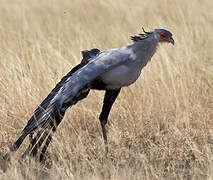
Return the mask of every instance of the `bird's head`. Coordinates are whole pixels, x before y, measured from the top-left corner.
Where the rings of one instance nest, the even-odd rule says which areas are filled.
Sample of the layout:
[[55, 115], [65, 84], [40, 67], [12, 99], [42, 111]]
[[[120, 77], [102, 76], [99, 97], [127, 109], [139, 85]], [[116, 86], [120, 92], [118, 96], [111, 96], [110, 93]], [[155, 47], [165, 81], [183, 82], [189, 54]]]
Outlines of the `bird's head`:
[[154, 32], [155, 38], [156, 38], [160, 41], [158, 42], [163, 42], [172, 43], [174, 46], [174, 39], [172, 37], [172, 33], [167, 30], [163, 29], [155, 29]]
[[152, 32], [147, 32], [143, 29], [145, 28], [142, 28], [143, 32], [144, 33], [137, 35], [139, 36], [131, 36], [131, 39], [135, 42], [149, 38], [150, 36], [155, 38], [158, 42], [163, 42], [172, 43], [174, 46], [174, 39], [172, 37], [172, 33], [167, 30], [163, 29], [156, 29]]

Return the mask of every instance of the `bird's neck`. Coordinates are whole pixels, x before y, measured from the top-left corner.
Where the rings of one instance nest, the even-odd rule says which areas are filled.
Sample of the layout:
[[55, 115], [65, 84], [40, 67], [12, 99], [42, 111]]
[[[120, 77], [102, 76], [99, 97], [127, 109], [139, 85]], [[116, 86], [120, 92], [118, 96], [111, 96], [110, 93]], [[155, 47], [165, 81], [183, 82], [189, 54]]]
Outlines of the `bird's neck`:
[[150, 61], [152, 57], [155, 53], [157, 49], [158, 43], [158, 41], [153, 37], [149, 37], [149, 38], [134, 42], [133, 46], [132, 44], [132, 49], [135, 57], [136, 58], [134, 59], [140, 63], [142, 67], [141, 68], [146, 65], [148, 61]]

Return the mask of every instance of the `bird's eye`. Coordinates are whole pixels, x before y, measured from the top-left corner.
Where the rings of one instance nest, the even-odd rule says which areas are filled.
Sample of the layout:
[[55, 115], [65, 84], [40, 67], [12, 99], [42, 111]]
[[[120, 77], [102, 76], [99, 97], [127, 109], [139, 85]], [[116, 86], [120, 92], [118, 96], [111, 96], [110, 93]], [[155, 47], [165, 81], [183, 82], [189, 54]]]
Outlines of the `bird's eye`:
[[162, 37], [160, 38], [167, 39], [168, 37], [168, 35], [164, 33], [163, 33], [159, 35]]

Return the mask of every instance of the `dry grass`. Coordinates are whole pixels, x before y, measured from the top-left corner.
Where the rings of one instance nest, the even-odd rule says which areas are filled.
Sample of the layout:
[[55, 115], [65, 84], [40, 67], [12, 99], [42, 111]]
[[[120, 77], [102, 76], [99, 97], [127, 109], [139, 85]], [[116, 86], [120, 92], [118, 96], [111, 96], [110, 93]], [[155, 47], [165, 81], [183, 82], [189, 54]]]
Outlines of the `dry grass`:
[[172, 1], [166, 0], [157, 1], [145, 0], [110, 0], [106, 1], [70, 0], [47, 0], [43, 1], [31, 0], [0, 0], [0, 15], [0, 149], [1, 153], [5, 153], [11, 143], [15, 141], [35, 108], [61, 78], [65, 74], [82, 59], [79, 51], [96, 47], [103, 50], [130, 44], [130, 35], [139, 33], [142, 25], [148, 30], [156, 28], [165, 28], [173, 32], [176, 43], [174, 47], [165, 44], [159, 47], [158, 52], [144, 69], [142, 75], [135, 85], [123, 89], [111, 112], [108, 125], [107, 125], [110, 149], [109, 156], [105, 158], [104, 147], [98, 117], [102, 103], [103, 92], [91, 92], [88, 98], [68, 111], [54, 138], [53, 142], [49, 148], [50, 165], [42, 166], [34, 161], [28, 161], [22, 164], [18, 163], [19, 150], [6, 172], [0, 171], [0, 179], [152, 179], [213, 179], [213, 50], [213, 1], [205, 0], [176, 0]]

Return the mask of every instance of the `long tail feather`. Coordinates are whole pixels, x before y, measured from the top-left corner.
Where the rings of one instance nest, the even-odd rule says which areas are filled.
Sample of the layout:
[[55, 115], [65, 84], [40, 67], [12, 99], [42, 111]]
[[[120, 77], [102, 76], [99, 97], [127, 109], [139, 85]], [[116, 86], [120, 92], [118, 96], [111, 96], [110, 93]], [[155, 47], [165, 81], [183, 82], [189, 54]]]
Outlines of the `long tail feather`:
[[[67, 102], [64, 104], [59, 100], [54, 101], [54, 103], [50, 103], [52, 100], [64, 85], [67, 79], [75, 72], [84, 66], [88, 63], [90, 58], [96, 55], [100, 52], [98, 49], [93, 49], [89, 51], [82, 52], [83, 58], [80, 64], [76, 66], [65, 76], [61, 80], [50, 93], [43, 101], [34, 112], [33, 116], [29, 120], [27, 124], [23, 130], [21, 136], [17, 140], [10, 148], [10, 152], [5, 155], [5, 158], [8, 159], [11, 152], [16, 152], [23, 142], [27, 135], [30, 135], [30, 143], [28, 147], [22, 155], [23, 159], [27, 155], [33, 155], [33, 156], [37, 154], [38, 150], [42, 145], [46, 138], [46, 142], [41, 152], [40, 159], [42, 159], [52, 138], [52, 133], [55, 132], [57, 127], [60, 123], [64, 115], [67, 108], [76, 103], [87, 96], [91, 87], [88, 83], [88, 87], [82, 90], [82, 92], [79, 91], [79, 96], [74, 98], [73, 102]], [[37, 133], [33, 139], [31, 135]], [[51, 130], [52, 128], [52, 132], [50, 132]]]
[[53, 132], [49, 134], [49, 135], [43, 148], [40, 154], [40, 158], [39, 161], [42, 162], [46, 151], [52, 139], [52, 134], [53, 133], [57, 130], [56, 129], [54, 126], [52, 131]]
[[27, 135], [26, 133], [23, 133], [11, 147], [10, 150], [12, 152], [16, 151], [20, 146], [23, 142]]
[[17, 140], [10, 148], [10, 152], [9, 152], [4, 155], [4, 159], [7, 160], [11, 159], [10, 158], [10, 154], [13, 152], [18, 151], [16, 150], [20, 147], [27, 135], [28, 134], [23, 133], [22, 134]]
[[43, 135], [42, 136], [32, 150], [30, 154], [30, 156], [36, 156], [39, 148], [40, 148], [43, 143], [47, 137], [50, 132], [47, 130], [43, 133]]
[[22, 156], [22, 158], [24, 158], [29, 154], [33, 147], [36, 143], [37, 141], [40, 137], [42, 133], [41, 129], [40, 131], [37, 132], [36, 136], [32, 139], [31, 144], [29, 144], [27, 149], [25, 151]]

